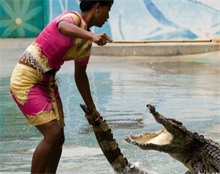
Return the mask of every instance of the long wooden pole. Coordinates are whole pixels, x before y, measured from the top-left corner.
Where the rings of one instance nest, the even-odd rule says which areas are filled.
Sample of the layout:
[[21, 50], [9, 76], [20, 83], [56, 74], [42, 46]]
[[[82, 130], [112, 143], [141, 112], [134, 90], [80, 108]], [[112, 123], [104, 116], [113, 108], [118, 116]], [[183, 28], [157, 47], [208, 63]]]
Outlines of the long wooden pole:
[[198, 39], [196, 40], [116, 40], [111, 43], [124, 44], [137, 44], [152, 43], [192, 43], [207, 42], [212, 42], [216, 40], [208, 39]]

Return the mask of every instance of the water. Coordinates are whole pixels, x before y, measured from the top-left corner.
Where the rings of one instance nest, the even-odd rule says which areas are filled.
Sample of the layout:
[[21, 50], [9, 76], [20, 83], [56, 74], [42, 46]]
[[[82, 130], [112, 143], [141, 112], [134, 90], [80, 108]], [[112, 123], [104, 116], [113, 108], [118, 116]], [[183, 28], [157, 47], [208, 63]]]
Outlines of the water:
[[[90, 79], [92, 94], [100, 112], [107, 121], [111, 127], [115, 137], [125, 157], [132, 163], [138, 163], [141, 169], [151, 171], [151, 173], [183, 173], [187, 170], [183, 165], [166, 154], [154, 151], [145, 151], [141, 150], [137, 147], [125, 142], [124, 137], [131, 132], [134, 133], [140, 133], [144, 131], [155, 131], [161, 129], [161, 125], [157, 124], [146, 108], [146, 104], [150, 103], [154, 105], [159, 112], [165, 116], [174, 118], [182, 122], [189, 130], [198, 132], [220, 143], [219, 133], [220, 129], [220, 67], [220, 60], [219, 53], [212, 53], [200, 55], [176, 57], [161, 57], [157, 58], [143, 57], [93, 57], [87, 71]], [[84, 114], [78, 105], [83, 102], [75, 86], [73, 75], [73, 66], [70, 62], [65, 64], [61, 71], [58, 75], [60, 83], [60, 93], [63, 100], [66, 124], [65, 130], [66, 138], [64, 149], [58, 170], [58, 173], [68, 173], [91, 174], [95, 173], [106, 174], [113, 173], [112, 169], [103, 155], [98, 145], [91, 128], [85, 119]], [[0, 173], [29, 173], [30, 169], [30, 163], [34, 149], [42, 138], [35, 128], [27, 125], [23, 116], [11, 98], [9, 94], [8, 86], [10, 73], [0, 77]]]

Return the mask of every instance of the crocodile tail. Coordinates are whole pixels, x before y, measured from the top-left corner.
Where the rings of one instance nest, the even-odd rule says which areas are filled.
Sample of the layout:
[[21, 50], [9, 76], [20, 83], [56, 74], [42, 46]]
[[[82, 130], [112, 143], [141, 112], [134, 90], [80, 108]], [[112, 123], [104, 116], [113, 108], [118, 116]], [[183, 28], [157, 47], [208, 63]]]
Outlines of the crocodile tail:
[[[115, 172], [117, 173], [124, 174], [148, 174], [144, 171], [140, 170], [136, 167], [130, 163], [128, 161], [122, 154], [117, 142], [116, 141], [113, 136], [111, 129], [105, 120], [101, 119], [101, 122], [93, 124], [93, 130], [98, 143], [103, 153]], [[85, 113], [86, 114], [90, 114], [90, 109], [89, 109], [84, 105], [80, 105], [83, 110]]]
[[116, 172], [121, 172], [128, 164], [128, 160], [125, 158], [124, 158], [123, 154], [122, 154], [117, 142], [116, 141], [113, 137], [112, 131], [111, 130], [109, 126], [106, 122], [105, 119], [102, 123], [97, 126], [95, 124], [93, 127], [94, 133], [101, 149], [106, 158], [112, 167]]

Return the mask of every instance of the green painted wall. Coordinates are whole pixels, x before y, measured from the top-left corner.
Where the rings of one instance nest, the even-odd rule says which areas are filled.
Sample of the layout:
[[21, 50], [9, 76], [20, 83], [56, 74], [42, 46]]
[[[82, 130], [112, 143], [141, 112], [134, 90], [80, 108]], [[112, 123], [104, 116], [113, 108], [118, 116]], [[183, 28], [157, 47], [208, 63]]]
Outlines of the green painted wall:
[[49, 0], [0, 0], [0, 37], [3, 38], [16, 38], [31, 37], [35, 37], [38, 35], [48, 22], [49, 18], [48, 13], [49, 15]]

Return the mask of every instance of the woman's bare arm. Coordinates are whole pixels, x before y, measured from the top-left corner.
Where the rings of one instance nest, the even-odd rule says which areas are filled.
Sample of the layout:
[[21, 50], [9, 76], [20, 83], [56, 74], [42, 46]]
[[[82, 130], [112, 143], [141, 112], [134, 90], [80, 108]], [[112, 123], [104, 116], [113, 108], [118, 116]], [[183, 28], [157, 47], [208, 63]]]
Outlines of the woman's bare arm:
[[90, 89], [89, 81], [87, 76], [86, 69], [87, 66], [82, 65], [76, 62], [75, 63], [75, 79], [76, 85], [85, 103], [88, 107], [92, 109], [96, 109], [95, 105], [93, 101]]
[[91, 32], [84, 30], [77, 26], [66, 21], [60, 21], [58, 24], [58, 29], [60, 33], [68, 37], [75, 38], [79, 38], [86, 39], [90, 40], [98, 45], [104, 45], [108, 42], [112, 42], [112, 41], [108, 36], [108, 35], [104, 33], [100, 34], [95, 34]]

